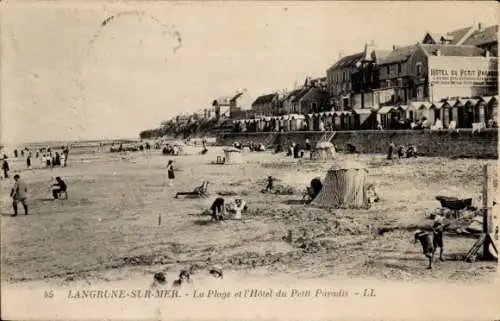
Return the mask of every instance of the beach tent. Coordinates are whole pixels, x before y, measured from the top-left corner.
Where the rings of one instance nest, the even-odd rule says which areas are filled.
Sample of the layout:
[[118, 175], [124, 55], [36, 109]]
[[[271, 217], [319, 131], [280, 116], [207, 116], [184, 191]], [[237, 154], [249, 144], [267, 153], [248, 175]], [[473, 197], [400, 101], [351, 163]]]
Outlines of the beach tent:
[[325, 160], [334, 159], [336, 155], [336, 151], [334, 145], [330, 142], [322, 141], [324, 142], [319, 142], [317, 143], [314, 151], [312, 152], [311, 159], [316, 160]]
[[323, 182], [323, 188], [312, 203], [321, 207], [346, 208], [367, 208], [368, 204], [368, 200], [365, 188], [367, 171], [365, 166], [356, 162], [343, 160], [335, 160], [333, 166], [329, 169]]
[[235, 164], [242, 163], [243, 161], [242, 155], [240, 150], [235, 148], [226, 148], [222, 151], [224, 151], [225, 157], [225, 164]]

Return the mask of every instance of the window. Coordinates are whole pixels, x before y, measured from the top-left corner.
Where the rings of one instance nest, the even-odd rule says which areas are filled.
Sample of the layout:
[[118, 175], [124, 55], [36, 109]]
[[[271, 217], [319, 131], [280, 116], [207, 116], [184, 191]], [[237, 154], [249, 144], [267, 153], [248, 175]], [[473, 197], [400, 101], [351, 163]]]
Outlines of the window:
[[386, 68], [386, 72], [388, 76], [390, 73], [390, 65], [387, 65]]
[[345, 82], [346, 80], [346, 73], [344, 70], [342, 73], [342, 82]]
[[423, 68], [422, 63], [419, 62], [419, 63], [416, 64], [417, 77], [418, 75], [419, 77], [423, 75], [422, 74]]
[[386, 87], [389, 88], [391, 87], [391, 80], [386, 80]]
[[399, 75], [402, 71], [402, 67], [401, 63], [398, 63], [397, 67], [398, 65], [398, 73]]
[[403, 79], [402, 78], [398, 78], [398, 87], [401, 88], [403, 87]]

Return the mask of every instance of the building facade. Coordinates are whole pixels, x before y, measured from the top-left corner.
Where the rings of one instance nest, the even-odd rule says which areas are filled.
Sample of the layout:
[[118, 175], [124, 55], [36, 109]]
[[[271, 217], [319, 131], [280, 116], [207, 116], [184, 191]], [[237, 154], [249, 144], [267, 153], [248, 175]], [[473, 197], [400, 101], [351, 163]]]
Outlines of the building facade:
[[305, 114], [316, 113], [324, 111], [328, 111], [330, 108], [328, 101], [328, 93], [321, 89], [313, 86], [297, 89], [289, 93], [284, 99], [282, 104], [283, 106], [283, 114]]
[[258, 97], [252, 104], [252, 109], [256, 115], [269, 116], [277, 116], [279, 112], [279, 107], [280, 102], [278, 93], [274, 93], [270, 94], [264, 95]]
[[217, 119], [226, 118], [237, 118], [241, 116], [241, 110], [244, 109], [242, 105], [242, 101], [245, 95], [246, 95], [246, 91], [240, 91], [235, 94], [231, 96], [226, 96], [220, 97], [212, 101], [212, 106], [215, 111], [215, 115]]
[[351, 77], [357, 70], [357, 64], [362, 62], [364, 54], [363, 52], [353, 54], [343, 57], [339, 60], [327, 70], [327, 85], [330, 102], [332, 109], [339, 111], [349, 109], [351, 106], [351, 100], [352, 88]]

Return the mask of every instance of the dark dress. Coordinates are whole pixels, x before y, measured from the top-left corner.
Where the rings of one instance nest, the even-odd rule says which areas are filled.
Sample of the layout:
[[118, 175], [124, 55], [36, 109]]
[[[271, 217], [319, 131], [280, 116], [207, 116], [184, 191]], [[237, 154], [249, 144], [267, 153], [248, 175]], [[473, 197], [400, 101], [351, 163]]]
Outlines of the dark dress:
[[169, 166], [167, 171], [168, 173], [168, 178], [171, 179], [175, 179], [175, 177], [174, 170], [172, 166]]

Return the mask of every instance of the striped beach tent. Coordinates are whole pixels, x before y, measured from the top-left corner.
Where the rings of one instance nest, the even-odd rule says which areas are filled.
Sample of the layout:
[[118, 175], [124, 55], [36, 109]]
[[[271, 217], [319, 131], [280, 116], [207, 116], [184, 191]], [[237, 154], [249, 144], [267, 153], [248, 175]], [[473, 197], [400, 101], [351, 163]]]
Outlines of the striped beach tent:
[[322, 207], [339, 208], [367, 208], [369, 204], [365, 187], [367, 171], [366, 167], [356, 162], [344, 160], [335, 160], [332, 167], [328, 171], [324, 180], [323, 188], [314, 200], [312, 204]]

